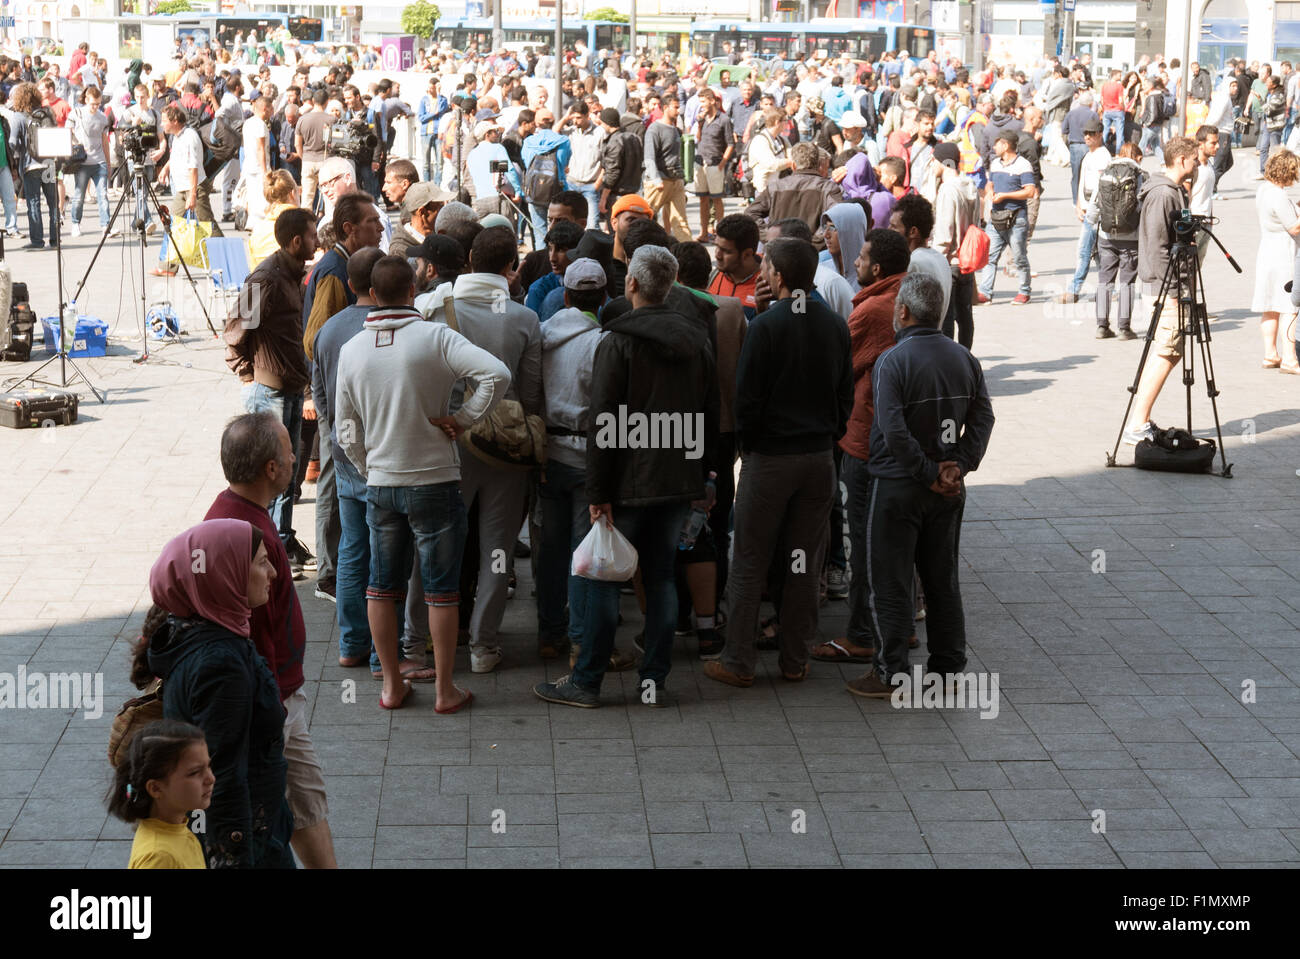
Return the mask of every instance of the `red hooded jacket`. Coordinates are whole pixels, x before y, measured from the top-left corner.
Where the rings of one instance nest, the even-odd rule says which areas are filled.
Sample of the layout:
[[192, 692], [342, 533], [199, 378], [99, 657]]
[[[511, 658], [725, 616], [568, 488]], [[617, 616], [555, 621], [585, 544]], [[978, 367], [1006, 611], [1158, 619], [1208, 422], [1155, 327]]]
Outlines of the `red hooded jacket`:
[[853, 299], [854, 307], [848, 319], [851, 344], [854, 385], [854, 403], [845, 434], [838, 443], [844, 452], [866, 462], [869, 458], [869, 439], [874, 413], [871, 373], [877, 359], [896, 343], [893, 326], [894, 305], [905, 271], [882, 279], [860, 290]]

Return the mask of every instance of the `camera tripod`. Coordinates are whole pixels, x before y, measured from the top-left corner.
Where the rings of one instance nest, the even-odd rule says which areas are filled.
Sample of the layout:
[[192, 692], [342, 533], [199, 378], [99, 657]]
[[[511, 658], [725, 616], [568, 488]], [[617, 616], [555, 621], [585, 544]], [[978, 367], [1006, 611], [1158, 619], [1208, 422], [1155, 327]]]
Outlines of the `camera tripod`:
[[1213, 413], [1221, 465], [1220, 477], [1231, 478], [1231, 464], [1227, 464], [1216, 399], [1218, 395], [1210, 347], [1209, 319], [1195, 237], [1197, 229], [1204, 231], [1223, 253], [1231, 266], [1240, 274], [1242, 269], [1216, 236], [1205, 225], [1184, 219], [1178, 220], [1168, 266], [1160, 286], [1134, 380], [1128, 390], [1130, 396], [1112, 452], [1107, 455], [1107, 467], [1115, 467], [1117, 455], [1161, 319], [1169, 297], [1176, 297], [1178, 335], [1182, 345], [1181, 364], [1186, 397], [1187, 432], [1192, 433], [1192, 390], [1195, 383], [1196, 356], [1190, 341], [1194, 338], [1200, 357], [1207, 393]]
[[[87, 282], [100, 254], [128, 200], [134, 200], [134, 216], [130, 223], [130, 230], [138, 236], [140, 255], [140, 302], [139, 323], [141, 331], [142, 354], [132, 362], [141, 363], [149, 361], [148, 296], [145, 274], [145, 264], [147, 260], [147, 219], [150, 206], [161, 222], [171, 248], [175, 249], [175, 241], [171, 231], [170, 213], [161, 206], [148, 181], [145, 159], [142, 153], [122, 160], [129, 163], [131, 176], [113, 211], [108, 228], [104, 230], [85, 273], [81, 279], [72, 298], [75, 302]], [[206, 323], [214, 338], [218, 336], [196, 284], [196, 280], [182, 256], [177, 258], [203, 312]]]

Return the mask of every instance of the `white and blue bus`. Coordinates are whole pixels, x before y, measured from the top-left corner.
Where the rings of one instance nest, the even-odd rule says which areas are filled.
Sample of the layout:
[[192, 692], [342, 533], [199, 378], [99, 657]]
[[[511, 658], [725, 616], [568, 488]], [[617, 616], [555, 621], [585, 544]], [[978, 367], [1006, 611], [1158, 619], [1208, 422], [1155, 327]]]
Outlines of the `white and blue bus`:
[[[629, 23], [577, 19], [563, 23], [564, 48], [571, 50], [579, 39], [592, 51], [617, 48], [630, 49], [630, 34]], [[481, 52], [487, 52], [493, 48], [493, 22], [491, 18], [438, 19], [434, 31], [434, 42], [440, 46], [445, 40], [452, 49], [464, 52], [473, 44]], [[553, 19], [502, 19], [503, 40], [507, 48], [517, 52], [529, 46], [535, 49], [555, 46], [555, 23]]]
[[698, 20], [691, 25], [692, 51], [710, 58], [726, 55], [724, 44], [729, 43], [733, 52], [742, 53], [751, 51], [760, 58], [796, 59], [799, 55], [847, 56], [853, 59], [865, 59], [869, 56], [878, 57], [885, 52], [906, 50], [912, 57], [924, 58], [935, 45], [935, 29], [911, 24], [862, 19], [835, 18], [805, 22], [787, 22], [771, 23], [724, 20]]
[[182, 39], [193, 36], [197, 42], [204, 43], [215, 37], [227, 48], [231, 46], [237, 33], [247, 37], [252, 30], [256, 30], [259, 40], [264, 40], [269, 32], [286, 26], [291, 36], [304, 45], [323, 41], [323, 24], [321, 19], [282, 13], [269, 12], [250, 14], [180, 14], [167, 18], [175, 20], [177, 35]]

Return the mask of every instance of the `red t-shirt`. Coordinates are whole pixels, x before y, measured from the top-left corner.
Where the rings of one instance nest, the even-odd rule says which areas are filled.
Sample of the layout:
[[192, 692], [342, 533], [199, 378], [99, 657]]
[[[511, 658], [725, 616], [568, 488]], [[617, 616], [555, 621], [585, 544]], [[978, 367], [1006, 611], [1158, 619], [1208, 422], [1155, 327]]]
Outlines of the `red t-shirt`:
[[251, 611], [251, 638], [257, 650], [266, 660], [279, 686], [281, 699], [285, 700], [304, 684], [303, 661], [305, 646], [305, 626], [301, 608], [293, 583], [293, 575], [286, 552], [267, 509], [234, 493], [228, 489], [220, 493], [205, 516], [205, 520], [224, 518], [244, 520], [258, 528], [277, 576], [271, 585], [269, 602]]
[[44, 104], [52, 113], [58, 126], [63, 128], [72, 109], [69, 103], [61, 98], [56, 97]]
[[1101, 92], [1102, 107], [1103, 111], [1123, 111], [1123, 95], [1124, 89], [1122, 83], [1116, 80], [1108, 80], [1102, 85]]

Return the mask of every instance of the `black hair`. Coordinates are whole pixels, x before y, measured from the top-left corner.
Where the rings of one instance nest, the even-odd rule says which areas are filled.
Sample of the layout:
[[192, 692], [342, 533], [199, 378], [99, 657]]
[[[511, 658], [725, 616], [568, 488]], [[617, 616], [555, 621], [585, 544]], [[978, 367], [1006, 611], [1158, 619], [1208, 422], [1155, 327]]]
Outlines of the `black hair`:
[[286, 249], [292, 244], [292, 240], [305, 234], [309, 226], [315, 226], [315, 218], [311, 211], [301, 208], [293, 208], [284, 211], [277, 217], [274, 227], [274, 232], [277, 243], [282, 249]]
[[687, 287], [698, 290], [703, 290], [707, 287], [713, 267], [712, 259], [706, 247], [701, 243], [692, 240], [679, 242], [668, 248], [679, 264], [678, 282]]
[[812, 243], [813, 232], [806, 222], [796, 217], [790, 217], [779, 220], [774, 224], [780, 231], [781, 238], [791, 238], [805, 240]]
[[863, 242], [871, 244], [870, 260], [881, 268], [883, 278], [907, 271], [910, 261], [910, 253], [906, 241], [901, 234], [889, 229], [878, 228], [868, 231]]
[[917, 230], [923, 244], [927, 241], [933, 231], [935, 219], [934, 210], [929, 200], [919, 194], [908, 194], [897, 201], [894, 210], [899, 214], [905, 231], [909, 233], [914, 226]]
[[149, 818], [154, 803], [145, 786], [150, 780], [163, 780], [174, 771], [184, 751], [195, 743], [206, 743], [205, 733], [200, 728], [178, 720], [163, 719], [151, 723], [138, 731], [129, 741], [125, 755], [116, 768], [114, 779], [105, 800], [109, 813], [127, 823]]
[[807, 292], [812, 290], [818, 263], [818, 252], [811, 242], [799, 239], [782, 237], [768, 243], [765, 248], [765, 255], [773, 270], [781, 276], [786, 286], [791, 290], [801, 290]]
[[660, 246], [666, 249], [673, 245], [673, 239], [660, 224], [653, 220], [637, 220], [628, 226], [623, 242], [624, 252], [628, 262], [638, 249], [646, 245]]
[[[528, 290], [535, 281], [552, 272], [548, 250], [543, 247], [532, 251], [525, 255], [518, 276], [518, 281], [524, 290]], [[549, 232], [547, 238], [549, 243], [551, 234]]]
[[568, 220], [559, 220], [548, 229], [545, 240], [546, 246], [566, 251], [574, 249], [582, 239], [586, 228]]
[[589, 290], [574, 290], [566, 287], [564, 293], [566, 304], [571, 307], [597, 315], [605, 303], [607, 298], [606, 288], [601, 288]]
[[478, 273], [499, 274], [518, 261], [518, 240], [513, 230], [503, 226], [485, 228], [475, 236], [471, 245], [470, 258], [471, 271]]
[[376, 300], [379, 304], [388, 306], [397, 305], [404, 301], [414, 283], [414, 271], [405, 257], [391, 255], [383, 257], [374, 264], [371, 273], [371, 285]]
[[474, 239], [485, 229], [477, 220], [453, 220], [443, 231], [444, 235], [449, 236], [459, 244], [462, 251], [463, 263], [467, 263]]
[[718, 236], [728, 240], [736, 246], [738, 251], [751, 250], [756, 252], [760, 239], [757, 221], [753, 218], [741, 213], [726, 215], [718, 223], [716, 229]]
[[587, 198], [579, 192], [574, 190], [564, 190], [552, 197], [549, 205], [559, 205], [568, 209], [585, 224], [589, 213], [589, 204]]

